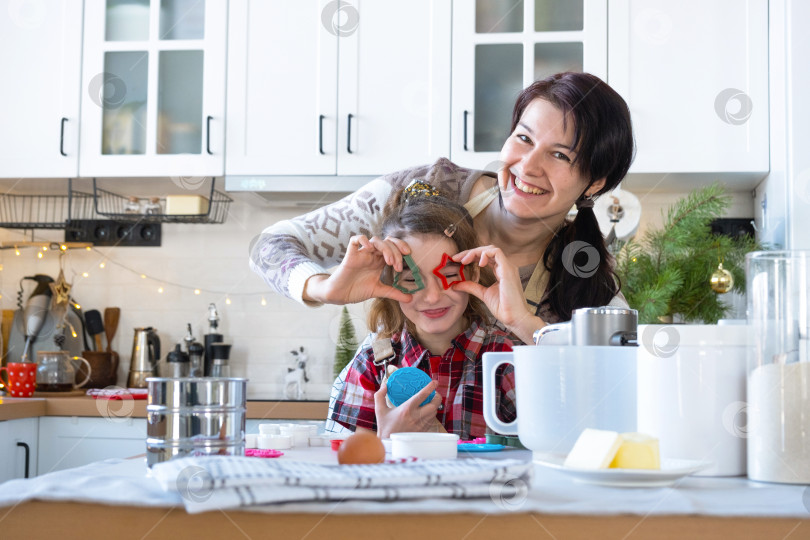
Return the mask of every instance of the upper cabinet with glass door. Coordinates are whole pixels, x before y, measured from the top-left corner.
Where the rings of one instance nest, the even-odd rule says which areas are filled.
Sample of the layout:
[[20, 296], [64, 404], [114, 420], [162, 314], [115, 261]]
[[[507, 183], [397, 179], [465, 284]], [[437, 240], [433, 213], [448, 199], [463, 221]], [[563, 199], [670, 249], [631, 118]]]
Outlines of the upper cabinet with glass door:
[[227, 0], [86, 0], [85, 11], [82, 91], [80, 175], [113, 177], [162, 176], [218, 176], [223, 174], [224, 160], [225, 55]]
[[503, 144], [510, 132], [513, 105], [519, 92], [534, 81], [561, 71], [586, 71], [605, 79], [607, 75], [607, 0], [456, 0], [453, 5], [453, 57], [451, 159], [459, 165], [476, 168], [493, 168]]

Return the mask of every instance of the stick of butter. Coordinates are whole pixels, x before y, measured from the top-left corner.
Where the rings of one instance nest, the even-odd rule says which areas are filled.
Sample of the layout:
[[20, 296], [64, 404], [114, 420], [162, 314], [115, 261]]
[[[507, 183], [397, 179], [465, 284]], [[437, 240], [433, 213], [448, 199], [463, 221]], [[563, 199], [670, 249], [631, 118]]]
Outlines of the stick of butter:
[[170, 195], [166, 197], [166, 215], [195, 215], [206, 214], [208, 211], [208, 200], [200, 195]]
[[621, 433], [622, 443], [619, 448], [609, 466], [609, 468], [642, 469], [648, 469], [661, 470], [660, 462], [659, 443], [658, 439], [642, 433]]
[[614, 458], [622, 442], [622, 438], [617, 432], [611, 431], [586, 428], [581, 434], [564, 462], [564, 466], [581, 469], [598, 469], [607, 468]]

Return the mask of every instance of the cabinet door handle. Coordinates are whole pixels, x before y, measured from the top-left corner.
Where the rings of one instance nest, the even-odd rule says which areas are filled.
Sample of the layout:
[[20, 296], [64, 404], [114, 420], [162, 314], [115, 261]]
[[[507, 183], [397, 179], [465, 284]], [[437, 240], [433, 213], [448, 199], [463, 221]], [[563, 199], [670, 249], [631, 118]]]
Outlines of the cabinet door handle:
[[463, 150], [468, 151], [467, 139], [468, 137], [467, 133], [468, 129], [468, 119], [469, 111], [465, 110], [463, 112]]
[[351, 148], [351, 125], [353, 116], [350, 112], [350, 114], [348, 114], [347, 141], [347, 153], [352, 154], [353, 152]]
[[63, 116], [61, 120], [60, 135], [60, 153], [61, 155], [66, 157], [67, 155], [64, 150], [64, 130], [65, 124], [68, 120], [68, 118], [64, 117]]
[[207, 152], [209, 155], [213, 155], [213, 153], [210, 148], [210, 131], [211, 121], [213, 120], [213, 116], [209, 115], [207, 117], [207, 125], [206, 130], [207, 134], [206, 139], [206, 148]]
[[326, 154], [325, 153], [323, 149], [323, 121], [325, 117], [324, 115], [319, 115], [319, 153], [322, 155]]
[[23, 447], [25, 451], [25, 459], [24, 478], [29, 478], [29, 474], [30, 452], [30, 448], [28, 444], [24, 442], [17, 442], [17, 447]]

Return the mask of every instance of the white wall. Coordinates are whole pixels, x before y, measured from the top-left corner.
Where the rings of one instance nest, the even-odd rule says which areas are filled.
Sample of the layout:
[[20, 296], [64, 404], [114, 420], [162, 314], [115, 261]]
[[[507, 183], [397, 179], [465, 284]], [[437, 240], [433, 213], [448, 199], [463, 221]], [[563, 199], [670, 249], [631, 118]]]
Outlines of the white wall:
[[[230, 206], [227, 221], [220, 225], [191, 225], [163, 224], [163, 245], [158, 248], [100, 248], [71, 250], [65, 257], [65, 277], [73, 283], [72, 294], [85, 310], [117, 306], [122, 310], [120, 325], [112, 347], [121, 353], [118, 384], [125, 385], [134, 327], [149, 326], [157, 327], [162, 344], [163, 356], [186, 335], [186, 323], [192, 323], [194, 334], [200, 342], [207, 329], [207, 306], [215, 302], [222, 320], [220, 330], [232, 344], [232, 375], [249, 377], [249, 397], [253, 399], [278, 399], [284, 397], [283, 378], [287, 368], [295, 365], [290, 350], [303, 345], [310, 356], [308, 395], [309, 399], [328, 399], [340, 307], [332, 306], [310, 309], [275, 294], [248, 267], [248, 246], [252, 238], [271, 223], [303, 213], [307, 208], [270, 208], [256, 198], [240, 194]], [[0, 250], [0, 288], [2, 309], [14, 309], [20, 277], [41, 273], [57, 278], [59, 254], [49, 251], [39, 260], [34, 248], [22, 248], [18, 257], [12, 249]], [[682, 194], [637, 193], [643, 210], [640, 234], [646, 227], [661, 225], [661, 213]], [[752, 216], [752, 201], [749, 193], [736, 193], [729, 217]], [[363, 305], [350, 306], [359, 341], [365, 336], [365, 311]], [[11, 243], [31, 237], [16, 230], [0, 230], [0, 240]], [[64, 232], [37, 230], [34, 238], [62, 241]], [[204, 289], [200, 295], [194, 295], [194, 288]]]
[[810, 19], [810, 4], [805, 0], [769, 0], [769, 53], [771, 172], [757, 189], [757, 222], [763, 240], [777, 247], [788, 249], [810, 249], [810, 214], [807, 210], [810, 206], [810, 153], [806, 150], [810, 137], [810, 104], [806, 98], [807, 89], [810, 84], [810, 64], [806, 61], [810, 50], [810, 35], [806, 28], [806, 21]]

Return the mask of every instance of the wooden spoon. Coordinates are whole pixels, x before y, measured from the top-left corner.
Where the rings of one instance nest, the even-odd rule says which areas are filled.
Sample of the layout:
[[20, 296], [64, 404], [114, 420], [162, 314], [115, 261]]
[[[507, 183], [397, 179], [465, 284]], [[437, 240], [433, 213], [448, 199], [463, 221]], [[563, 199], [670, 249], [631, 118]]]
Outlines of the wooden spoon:
[[120, 308], [116, 307], [107, 307], [104, 312], [104, 328], [107, 340], [107, 352], [112, 352], [111, 344], [119, 323], [120, 315]]

